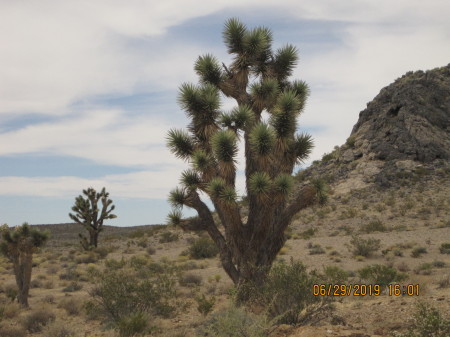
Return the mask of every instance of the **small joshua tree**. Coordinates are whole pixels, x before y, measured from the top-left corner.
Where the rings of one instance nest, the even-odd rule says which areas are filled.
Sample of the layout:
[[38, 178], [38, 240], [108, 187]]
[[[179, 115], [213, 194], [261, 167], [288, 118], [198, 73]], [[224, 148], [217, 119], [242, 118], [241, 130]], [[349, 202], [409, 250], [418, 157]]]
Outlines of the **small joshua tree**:
[[18, 289], [18, 293], [17, 297], [18, 301], [22, 307], [29, 307], [28, 299], [32, 270], [32, 258], [37, 249], [45, 244], [48, 238], [48, 234], [32, 228], [25, 222], [23, 225], [10, 229], [6, 226], [1, 227], [0, 230], [3, 240], [0, 244], [0, 252], [8, 258], [12, 262], [17, 285]]
[[[111, 213], [115, 208], [111, 199], [109, 199], [109, 193], [103, 188], [99, 194], [96, 190], [92, 188], [88, 188], [87, 190], [83, 190], [83, 194], [87, 197], [85, 198], [80, 194], [75, 200], [75, 204], [72, 208], [72, 211], [76, 214], [69, 213], [70, 218], [77, 223], [82, 225], [89, 233], [89, 241], [85, 236], [80, 233], [79, 236], [81, 240], [80, 242], [83, 248], [87, 250], [98, 246], [98, 238], [99, 234], [103, 229], [103, 224], [104, 220], [117, 218], [115, 217], [117, 216]], [[101, 209], [98, 208], [98, 202], [101, 201]]]
[[[181, 186], [170, 193], [169, 199], [175, 209], [169, 216], [170, 222], [187, 230], [206, 230], [217, 246], [223, 267], [234, 283], [261, 282], [267, 274], [278, 253], [285, 243], [284, 232], [297, 212], [323, 199], [323, 184], [313, 184], [294, 190], [293, 167], [307, 158], [313, 146], [311, 137], [307, 134], [297, 134], [297, 120], [304, 107], [309, 90], [307, 84], [302, 81], [289, 80], [298, 60], [297, 49], [290, 44], [272, 52], [272, 32], [264, 27], [249, 29], [237, 19], [230, 19], [225, 24], [223, 35], [229, 53], [233, 55], [233, 61], [228, 67], [209, 54], [199, 57], [194, 66], [200, 80], [199, 85], [185, 83], [180, 86], [179, 103], [191, 121], [187, 131], [173, 129], [168, 132], [168, 147], [178, 157], [190, 163], [192, 168], [183, 172], [181, 178]], [[248, 218], [243, 217], [236, 193], [236, 165], [239, 140], [244, 143], [245, 155], [245, 173], [248, 207]], [[237, 106], [229, 112], [221, 112], [220, 107], [220, 94], [235, 100]], [[207, 195], [212, 201], [224, 230], [220, 229], [209, 208], [200, 198], [200, 193]], [[180, 209], [183, 205], [195, 209], [199, 216], [182, 220]]]

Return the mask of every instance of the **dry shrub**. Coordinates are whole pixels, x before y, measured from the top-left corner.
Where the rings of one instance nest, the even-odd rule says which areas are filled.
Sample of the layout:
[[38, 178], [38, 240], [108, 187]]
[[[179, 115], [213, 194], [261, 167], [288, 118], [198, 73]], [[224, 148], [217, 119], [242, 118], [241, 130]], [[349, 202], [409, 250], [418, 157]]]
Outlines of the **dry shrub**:
[[42, 331], [43, 327], [45, 326], [55, 319], [55, 314], [47, 308], [43, 308], [37, 309], [31, 312], [26, 316], [22, 319], [21, 323], [24, 328], [28, 331], [32, 333], [38, 332]]
[[201, 275], [196, 274], [192, 273], [187, 273], [183, 275], [182, 275], [179, 280], [179, 284], [182, 286], [189, 287], [198, 286], [202, 284], [202, 279]]
[[[15, 317], [19, 314], [20, 310], [21, 309], [19, 304], [17, 303], [8, 303], [4, 308], [3, 313], [3, 317], [6, 318], [10, 319]], [[1, 334], [0, 336], [2, 336]]]
[[47, 337], [75, 337], [76, 333], [71, 328], [67, 327], [67, 324], [61, 321], [54, 321], [49, 324], [43, 328], [43, 334]]
[[2, 326], [4, 327], [0, 327], [0, 336], [5, 337], [26, 337], [26, 331], [19, 327], [11, 326]]
[[62, 308], [66, 310], [66, 312], [70, 315], [77, 315], [81, 312], [82, 305], [80, 301], [73, 297], [65, 297], [59, 302], [58, 307], [58, 308]]

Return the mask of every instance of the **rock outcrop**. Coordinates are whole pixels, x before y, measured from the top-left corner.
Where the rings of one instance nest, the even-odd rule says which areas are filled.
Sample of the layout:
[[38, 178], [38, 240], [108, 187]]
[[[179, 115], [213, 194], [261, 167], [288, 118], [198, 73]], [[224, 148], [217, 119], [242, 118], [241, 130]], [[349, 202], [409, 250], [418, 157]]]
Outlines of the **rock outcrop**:
[[304, 178], [318, 176], [327, 177], [327, 181], [333, 184], [337, 193], [344, 193], [366, 187], [373, 183], [385, 188], [407, 183], [408, 177], [419, 181], [437, 174], [445, 174], [450, 168], [450, 64], [444, 67], [426, 71], [409, 72], [385, 88], [368, 104], [366, 109], [360, 112], [359, 119], [345, 145], [336, 146], [334, 150], [300, 174]]
[[[424, 162], [430, 162], [436, 159], [450, 159], [450, 65], [424, 72], [423, 71], [409, 72], [388, 86], [382, 89], [372, 102], [368, 103], [367, 108], [360, 113], [358, 121], [352, 131], [351, 136], [358, 153], [371, 158], [383, 160], [410, 160]], [[351, 159], [351, 154], [347, 152], [346, 157]]]

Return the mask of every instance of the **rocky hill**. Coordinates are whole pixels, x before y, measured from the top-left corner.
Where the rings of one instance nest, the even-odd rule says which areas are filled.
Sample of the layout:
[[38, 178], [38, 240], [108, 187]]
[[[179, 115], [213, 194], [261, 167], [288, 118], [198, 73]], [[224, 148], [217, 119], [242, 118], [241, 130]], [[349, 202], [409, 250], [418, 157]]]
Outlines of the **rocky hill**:
[[409, 72], [390, 85], [382, 89], [372, 102], [368, 104], [366, 109], [360, 112], [359, 119], [351, 132], [356, 151], [353, 155], [385, 160], [412, 160], [422, 162], [430, 162], [436, 159], [450, 159], [450, 65], [428, 71]]
[[399, 186], [412, 176], [430, 176], [426, 173], [435, 173], [446, 171], [450, 164], [450, 65], [428, 71], [409, 72], [386, 87], [368, 104], [366, 109], [360, 112], [358, 120], [345, 144], [341, 146], [336, 146], [333, 152], [324, 155], [321, 161], [317, 161], [309, 168], [298, 175], [302, 178], [309, 178], [313, 176], [322, 176], [335, 185], [337, 192], [345, 193], [353, 189], [363, 188], [373, 184], [383, 187]]

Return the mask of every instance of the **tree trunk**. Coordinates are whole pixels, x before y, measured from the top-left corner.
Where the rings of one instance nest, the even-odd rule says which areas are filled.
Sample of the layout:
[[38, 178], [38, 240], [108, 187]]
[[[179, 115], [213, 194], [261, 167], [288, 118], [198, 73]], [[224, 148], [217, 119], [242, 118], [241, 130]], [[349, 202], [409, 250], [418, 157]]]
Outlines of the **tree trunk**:
[[97, 231], [91, 230], [93, 231], [89, 231], [90, 239], [90, 244], [89, 242], [90, 247], [94, 247], [97, 248], [98, 242], [98, 238], [99, 232]]
[[18, 262], [17, 266], [14, 267], [15, 270], [16, 282], [18, 289], [18, 294], [17, 299], [20, 305], [25, 308], [29, 307], [28, 298], [31, 279], [32, 267], [32, 254], [26, 254]]

